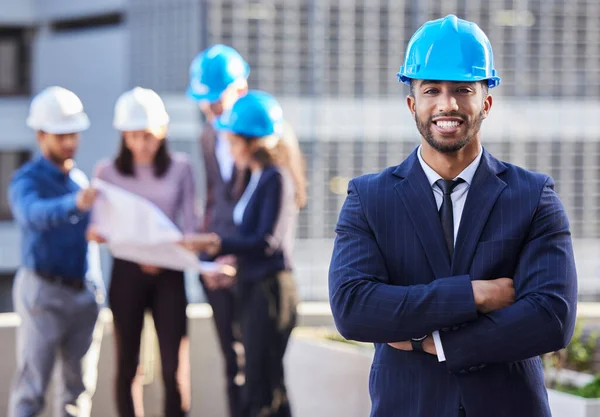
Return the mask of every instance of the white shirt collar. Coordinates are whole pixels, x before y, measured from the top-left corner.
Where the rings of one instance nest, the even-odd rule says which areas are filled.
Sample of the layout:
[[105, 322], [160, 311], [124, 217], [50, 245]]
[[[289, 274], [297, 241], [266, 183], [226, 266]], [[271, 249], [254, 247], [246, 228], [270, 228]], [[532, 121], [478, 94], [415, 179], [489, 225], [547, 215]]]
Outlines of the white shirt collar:
[[[482, 155], [482, 147], [480, 144], [478, 156], [454, 179], [460, 178], [459, 177], [463, 180], [470, 186], [474, 177], [476, 171], [480, 163]], [[432, 187], [442, 177], [427, 164], [422, 157], [421, 152], [421, 144], [417, 151], [418, 158], [422, 168], [426, 175], [429, 182]]]

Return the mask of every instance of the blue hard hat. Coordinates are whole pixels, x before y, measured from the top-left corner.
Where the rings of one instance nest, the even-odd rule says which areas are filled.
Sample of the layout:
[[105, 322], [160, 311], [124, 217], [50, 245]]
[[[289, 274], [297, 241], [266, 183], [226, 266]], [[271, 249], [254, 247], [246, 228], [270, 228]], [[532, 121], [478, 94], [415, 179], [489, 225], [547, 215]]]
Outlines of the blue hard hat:
[[225, 112], [222, 116], [215, 119], [214, 124], [215, 129], [229, 131], [243, 136], [260, 138], [274, 134], [282, 135], [284, 122], [282, 108], [276, 99], [271, 95], [265, 92], [256, 90], [250, 90], [247, 94], [237, 100], [231, 109]]
[[192, 62], [189, 70], [190, 80], [188, 88], [186, 93], [188, 97], [198, 101], [205, 100], [212, 102], [217, 101], [228, 86], [239, 79], [247, 79], [251, 70], [247, 63], [235, 49], [225, 45], [217, 44], [206, 49], [196, 56]]
[[404, 62], [397, 75], [400, 82], [410, 84], [411, 79], [473, 82], [487, 80], [489, 88], [497, 87], [500, 83], [500, 78], [494, 68], [492, 46], [487, 36], [475, 23], [460, 19], [453, 15], [449, 15], [443, 18], [427, 22], [418, 29], [411, 38], [408, 44]]

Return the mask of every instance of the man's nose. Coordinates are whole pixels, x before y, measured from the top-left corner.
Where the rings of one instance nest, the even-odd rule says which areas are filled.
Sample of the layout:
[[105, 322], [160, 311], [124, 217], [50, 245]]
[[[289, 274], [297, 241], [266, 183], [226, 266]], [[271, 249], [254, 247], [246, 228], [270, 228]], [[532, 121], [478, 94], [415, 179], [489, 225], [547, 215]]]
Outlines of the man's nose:
[[63, 145], [67, 148], [74, 148], [76, 147], [78, 142], [77, 137], [73, 136], [69, 136], [63, 141]]
[[446, 113], [454, 111], [458, 111], [458, 103], [454, 95], [449, 92], [442, 92], [438, 97], [438, 113]]

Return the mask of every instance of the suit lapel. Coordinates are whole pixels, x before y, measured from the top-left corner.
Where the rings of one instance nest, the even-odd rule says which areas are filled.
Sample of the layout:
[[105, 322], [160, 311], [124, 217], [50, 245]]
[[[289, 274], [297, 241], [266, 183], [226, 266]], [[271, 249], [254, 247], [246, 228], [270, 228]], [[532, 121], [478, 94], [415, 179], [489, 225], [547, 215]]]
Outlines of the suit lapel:
[[507, 169], [502, 163], [493, 157], [484, 149], [480, 164], [477, 170], [470, 188], [462, 215], [455, 246], [454, 259], [452, 266], [452, 275], [457, 275], [467, 273], [474, 255], [481, 234], [491, 211], [501, 193], [507, 184], [496, 175]]
[[425, 174], [421, 167], [415, 150], [392, 174], [402, 179], [395, 184], [395, 189], [403, 203], [419, 237], [427, 257], [436, 277], [439, 278], [448, 276], [450, 272], [450, 261], [433, 192]]

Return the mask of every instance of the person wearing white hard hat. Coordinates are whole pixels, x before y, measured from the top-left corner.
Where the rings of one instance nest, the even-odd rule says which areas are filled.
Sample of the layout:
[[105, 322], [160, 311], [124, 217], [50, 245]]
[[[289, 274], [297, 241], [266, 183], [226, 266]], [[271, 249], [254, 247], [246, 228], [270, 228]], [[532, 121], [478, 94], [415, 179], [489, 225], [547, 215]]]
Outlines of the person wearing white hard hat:
[[[132, 388], [139, 362], [140, 341], [145, 311], [151, 309], [160, 348], [162, 374], [165, 388], [164, 417], [183, 417], [189, 407], [189, 398], [182, 394], [182, 386], [186, 387], [186, 383], [180, 384], [176, 376], [180, 365], [179, 356], [182, 346], [187, 345], [187, 304], [183, 272], [160, 268], [153, 265], [141, 265], [121, 259], [114, 259], [109, 290], [109, 303], [113, 313], [117, 352], [116, 400], [119, 417], [135, 417], [135, 411]], [[183, 154], [169, 152], [166, 137], [169, 118], [162, 100], [153, 90], [137, 87], [120, 95], [115, 105], [114, 126], [121, 134], [122, 138], [118, 155], [111, 161], [101, 161], [94, 172], [98, 178], [136, 194], [152, 202], [186, 233], [195, 232], [199, 224], [195, 208], [195, 184], [193, 170], [188, 158]], [[91, 227], [88, 234], [90, 239], [102, 242], [103, 238]]]
[[27, 125], [35, 131], [41, 154], [15, 172], [9, 187], [9, 199], [13, 213], [22, 233], [21, 265], [15, 278], [13, 293], [14, 308], [21, 318], [21, 324], [17, 329], [17, 369], [10, 395], [8, 417], [28, 417], [40, 415], [44, 407], [46, 392], [54, 365], [58, 366], [56, 386], [55, 416], [68, 416], [89, 417], [95, 377], [86, 374], [96, 372], [97, 358], [81, 363], [86, 352], [97, 352], [99, 345], [90, 350], [99, 310], [101, 276], [97, 244], [87, 244], [85, 233], [89, 220], [89, 213], [96, 196], [96, 190], [89, 187], [85, 174], [76, 168], [73, 161], [79, 142], [80, 133], [88, 129], [90, 123], [79, 98], [71, 91], [56, 86], [47, 88], [35, 97], [31, 104]]

